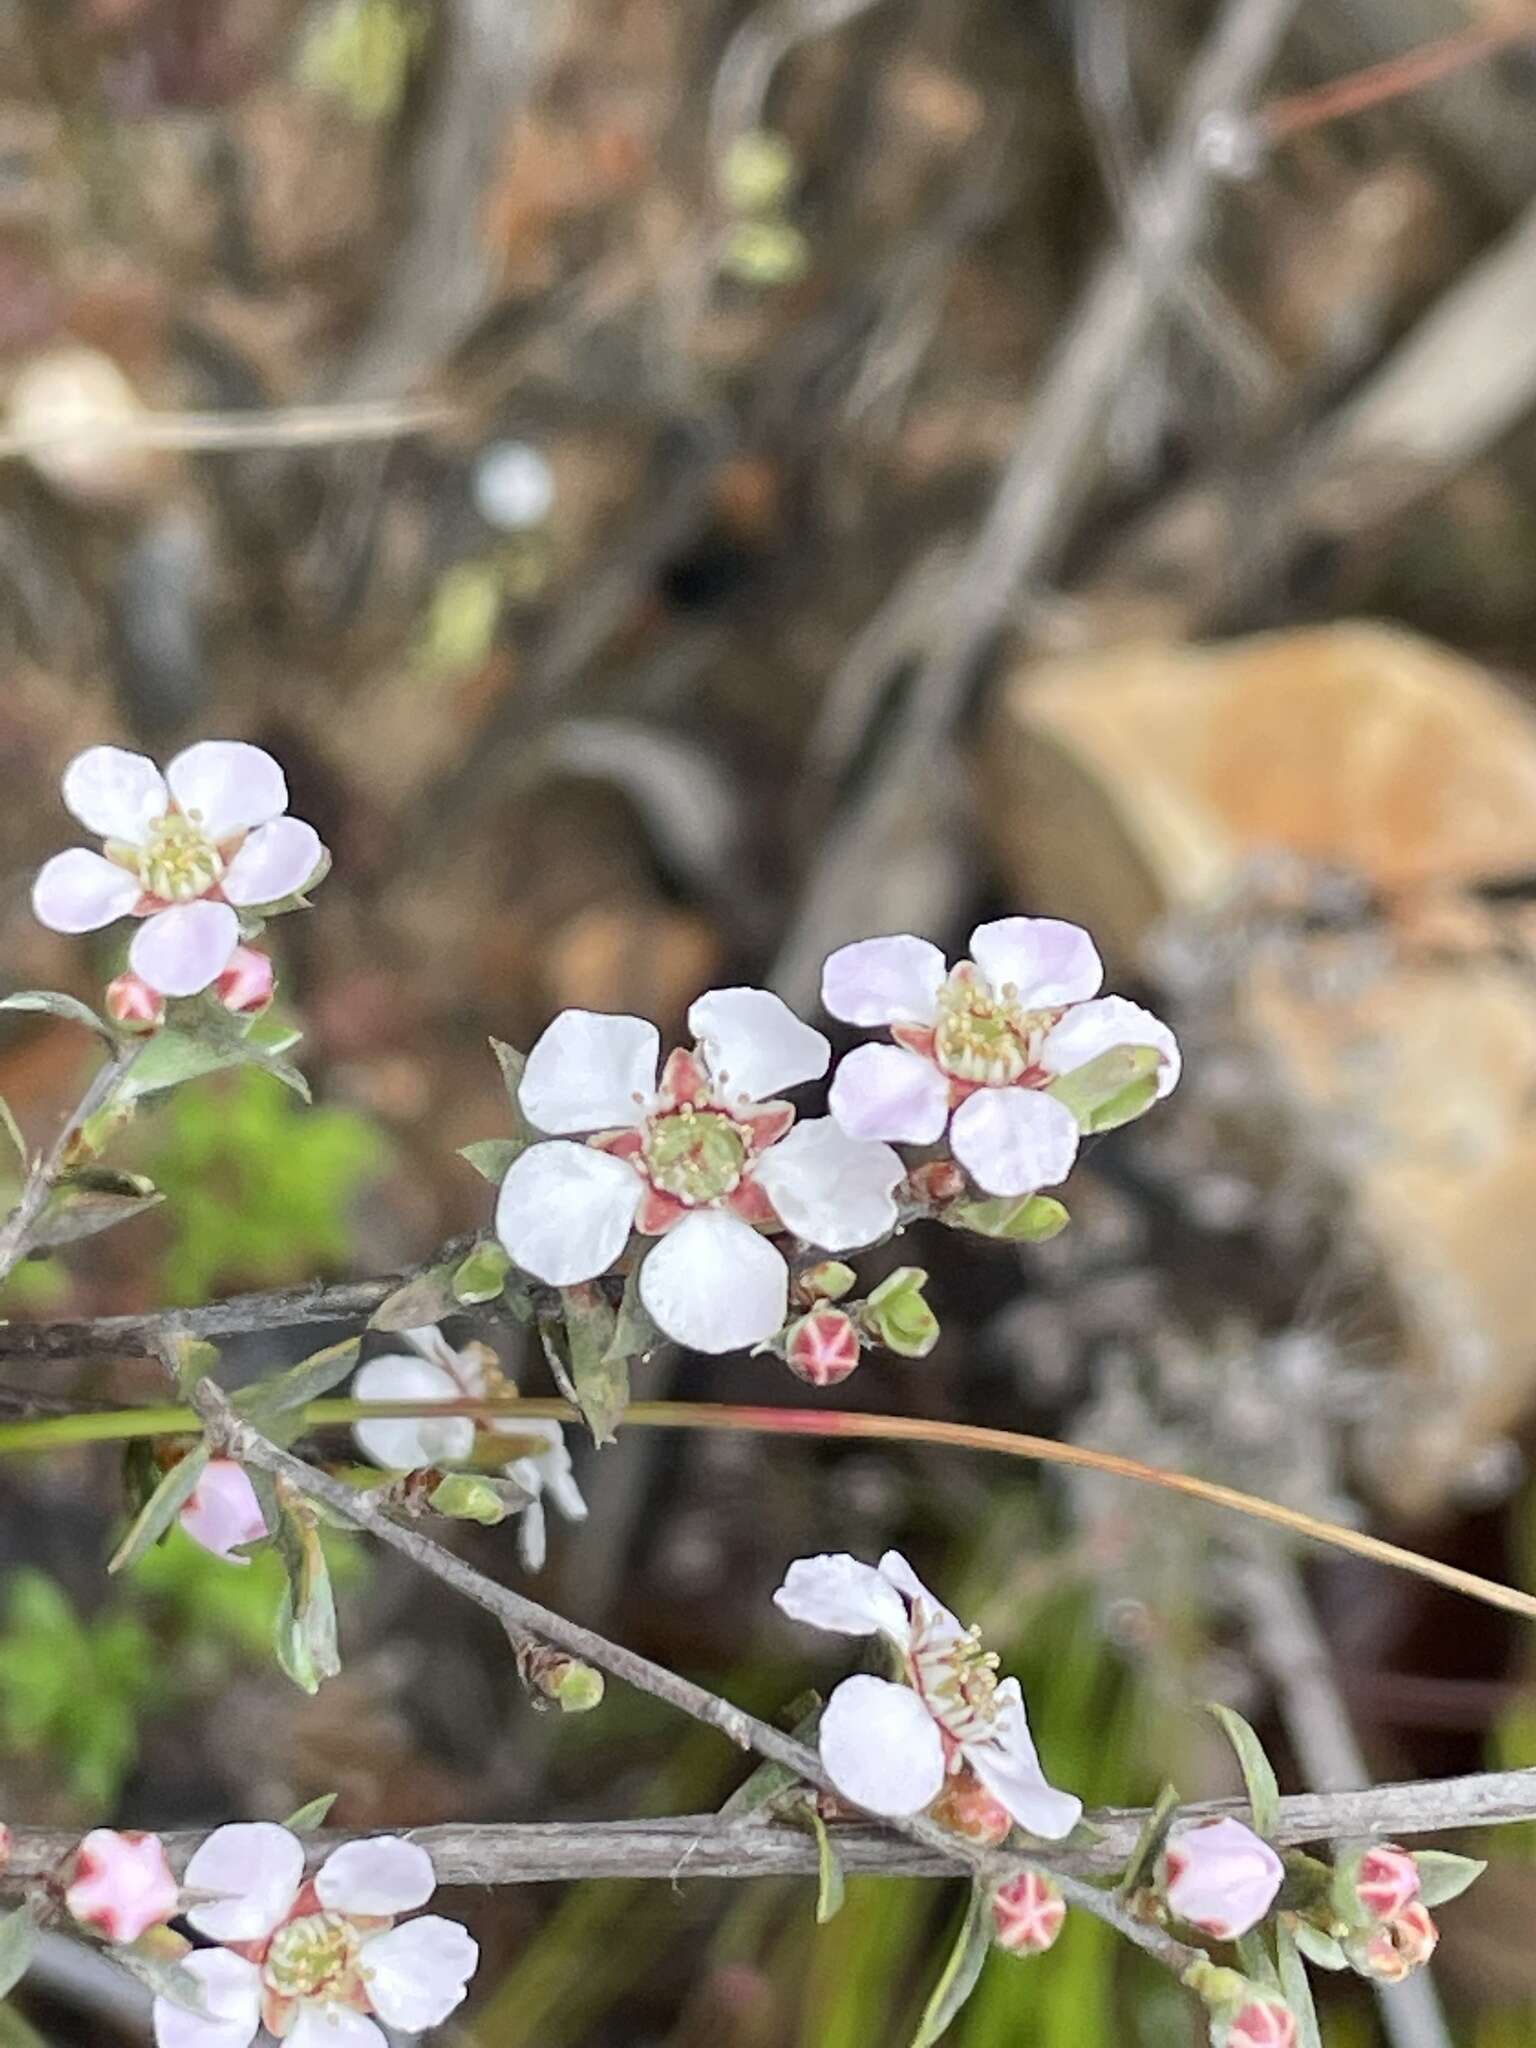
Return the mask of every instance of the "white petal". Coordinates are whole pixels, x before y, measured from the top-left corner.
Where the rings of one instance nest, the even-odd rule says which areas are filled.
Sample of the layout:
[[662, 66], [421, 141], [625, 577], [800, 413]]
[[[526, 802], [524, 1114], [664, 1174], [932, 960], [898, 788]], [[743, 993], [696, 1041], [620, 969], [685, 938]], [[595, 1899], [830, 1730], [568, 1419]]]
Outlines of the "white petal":
[[301, 2008], [297, 2022], [285, 2038], [285, 2048], [388, 2048], [386, 2036], [373, 2021], [355, 2010], [335, 2004], [318, 2004], [306, 2002]]
[[191, 996], [206, 989], [224, 972], [240, 942], [240, 929], [236, 913], [226, 904], [204, 900], [171, 907], [148, 918], [136, 933], [128, 954], [132, 970], [154, 989], [168, 997]]
[[465, 1359], [450, 1345], [436, 1324], [408, 1329], [398, 1333], [426, 1360], [434, 1364], [468, 1392], [482, 1392], [484, 1387], [483, 1374], [470, 1371], [470, 1360]]
[[123, 868], [86, 848], [71, 848], [52, 857], [39, 872], [33, 887], [32, 908], [40, 923], [57, 932], [76, 934], [97, 930], [129, 912], [142, 894], [142, 882]]
[[633, 1126], [640, 1120], [641, 1105], [655, 1090], [661, 1040], [655, 1025], [637, 1018], [570, 1008], [556, 1017], [536, 1042], [528, 1058], [517, 1096], [524, 1112], [538, 1130], [559, 1135]]
[[938, 994], [947, 974], [944, 954], [929, 941], [910, 935], [894, 935], [859, 941], [836, 950], [825, 961], [822, 977], [822, 1000], [829, 1013], [845, 1021], [865, 1027], [898, 1022], [929, 1024], [936, 1016]]
[[942, 1788], [945, 1775], [944, 1750], [938, 1727], [915, 1690], [873, 1676], [859, 1675], [843, 1681], [832, 1694], [820, 1723], [819, 1744], [822, 1761], [838, 1792], [851, 1803], [872, 1814], [898, 1816], [917, 1814], [930, 1804]]
[[365, 1982], [375, 2010], [390, 2025], [415, 2034], [440, 2024], [460, 2004], [479, 1961], [478, 1945], [461, 1924], [433, 1915], [411, 1920], [365, 1942], [362, 1961]]
[[301, 891], [323, 861], [325, 849], [314, 828], [300, 819], [283, 816], [250, 832], [222, 876], [221, 888], [229, 902], [243, 906], [275, 903]]
[[62, 789], [64, 803], [76, 819], [104, 839], [119, 839], [136, 846], [142, 845], [152, 824], [165, 814], [170, 805], [166, 784], [154, 762], [142, 755], [110, 746], [96, 746], [73, 758], [63, 774]]
[[[518, 1554], [524, 1569], [532, 1573], [542, 1572], [547, 1558], [547, 1519], [540, 1499], [534, 1498], [521, 1511], [518, 1524]], [[511, 1469], [508, 1476], [517, 1477], [516, 1470]]]
[[1051, 918], [1012, 917], [981, 925], [971, 935], [971, 956], [996, 991], [1012, 985], [1025, 1008], [1046, 1008], [1094, 997], [1103, 983], [1103, 966], [1089, 933], [1074, 924]]
[[869, 1245], [896, 1225], [897, 1211], [892, 1192], [906, 1171], [900, 1157], [887, 1145], [849, 1137], [832, 1117], [802, 1121], [763, 1155], [755, 1175], [788, 1229], [814, 1245], [834, 1252]]
[[287, 1914], [303, 1880], [304, 1850], [298, 1838], [274, 1822], [234, 1823], [216, 1829], [195, 1852], [185, 1871], [184, 1890], [225, 1895], [188, 1908], [186, 1916], [194, 1928], [213, 1939], [226, 1942], [256, 1940], [268, 1935]]
[[510, 1258], [527, 1273], [552, 1285], [573, 1285], [604, 1273], [625, 1247], [643, 1189], [640, 1177], [627, 1163], [607, 1153], [563, 1139], [532, 1145], [512, 1165], [502, 1183], [495, 1216], [496, 1233]]
[[[424, 1467], [462, 1462], [473, 1449], [477, 1426], [470, 1416], [375, 1419], [356, 1421], [352, 1432], [360, 1450], [372, 1462], [391, 1471], [415, 1471]], [[464, 1390], [455, 1377], [420, 1357], [394, 1354], [374, 1358], [354, 1375], [352, 1397], [366, 1401], [451, 1401], [463, 1398]]]
[[921, 1603], [926, 1621], [929, 1641], [961, 1636], [965, 1631], [957, 1617], [938, 1599], [918, 1576], [902, 1554], [889, 1549], [879, 1560], [879, 1574], [911, 1603]]
[[1172, 1030], [1152, 1013], [1125, 998], [1111, 995], [1074, 1006], [1045, 1038], [1041, 1061], [1051, 1073], [1066, 1075], [1108, 1051], [1121, 1047], [1153, 1047], [1163, 1056], [1158, 1072], [1158, 1100], [1170, 1094], [1181, 1074], [1181, 1052]]
[[962, 1103], [951, 1122], [950, 1143], [955, 1156], [984, 1190], [995, 1195], [1020, 1195], [1058, 1184], [1069, 1174], [1078, 1148], [1080, 1129], [1070, 1111], [1052, 1097], [1028, 1088], [983, 1088]]
[[904, 1649], [910, 1638], [907, 1607], [887, 1575], [847, 1554], [824, 1554], [791, 1562], [773, 1603], [791, 1619], [840, 1634], [863, 1636], [880, 1633]]
[[1002, 1804], [1020, 1826], [1043, 1839], [1059, 1840], [1071, 1833], [1082, 1813], [1082, 1801], [1047, 1784], [1029, 1729], [1022, 1694], [1017, 1679], [1004, 1679], [995, 1696], [1001, 1710], [990, 1742], [965, 1745], [965, 1756], [989, 1793]]
[[197, 1950], [183, 1957], [180, 1964], [201, 1985], [206, 2012], [200, 2015], [161, 1995], [153, 2001], [153, 2026], [157, 2048], [247, 2048], [258, 2032], [261, 1994], [260, 1971], [256, 1965], [224, 1948]]
[[235, 833], [265, 824], [285, 812], [288, 796], [283, 770], [265, 750], [242, 742], [208, 741], [189, 746], [170, 763], [165, 777], [182, 813], [195, 814], [211, 838], [221, 841]]
[[904, 1047], [874, 1044], [857, 1047], [840, 1062], [829, 1090], [829, 1109], [847, 1135], [860, 1139], [930, 1144], [942, 1135], [948, 1118], [949, 1090], [947, 1081], [936, 1065]]
[[315, 1889], [323, 1905], [347, 1914], [395, 1916], [425, 1904], [437, 1886], [430, 1854], [418, 1845], [397, 1836], [384, 1835], [345, 1844], [330, 1855], [315, 1876]]
[[640, 1268], [639, 1289], [644, 1306], [658, 1326], [674, 1340], [702, 1353], [717, 1354], [745, 1348], [771, 1337], [782, 1327], [787, 1307], [788, 1270], [781, 1254], [745, 1222], [727, 1213], [703, 1209], [687, 1217], [654, 1245]]
[[713, 1080], [731, 1101], [761, 1102], [805, 1081], [821, 1077], [826, 1072], [832, 1050], [825, 1036], [798, 1018], [778, 996], [758, 988], [740, 987], [709, 991], [694, 1002], [688, 1012], [688, 1028], [704, 1052]]

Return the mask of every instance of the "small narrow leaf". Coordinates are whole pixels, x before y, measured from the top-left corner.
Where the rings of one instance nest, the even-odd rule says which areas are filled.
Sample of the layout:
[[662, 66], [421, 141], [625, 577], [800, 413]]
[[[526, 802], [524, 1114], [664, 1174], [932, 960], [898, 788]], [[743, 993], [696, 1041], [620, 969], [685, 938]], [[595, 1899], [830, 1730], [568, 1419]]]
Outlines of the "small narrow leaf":
[[1070, 1221], [1069, 1213], [1063, 1204], [1051, 1197], [1037, 1194], [1023, 1197], [997, 1197], [951, 1204], [944, 1212], [942, 1219], [949, 1227], [967, 1229], [987, 1237], [1008, 1242], [1046, 1242], [1058, 1235]]
[[616, 1363], [646, 1357], [666, 1340], [644, 1307], [639, 1291], [639, 1269], [638, 1264], [627, 1276], [612, 1337], [607, 1348], [606, 1357]]
[[1267, 1839], [1276, 1832], [1279, 1816], [1279, 1793], [1274, 1771], [1256, 1733], [1240, 1714], [1222, 1703], [1208, 1703], [1208, 1710], [1218, 1722], [1234, 1748], [1248, 1794], [1254, 1831]]
[[469, 1143], [459, 1149], [459, 1154], [493, 1185], [499, 1186], [510, 1166], [526, 1147], [526, 1142], [515, 1139], [492, 1138]]
[[492, 1238], [480, 1242], [455, 1270], [450, 1283], [456, 1302], [461, 1305], [470, 1306], [494, 1301], [500, 1297], [511, 1263], [501, 1245]]
[[564, 1323], [558, 1315], [540, 1314], [537, 1321], [546, 1360], [561, 1396], [573, 1406], [579, 1408], [580, 1400], [570, 1371], [567, 1333]]
[[1262, 1930], [1255, 1928], [1238, 1937], [1234, 1944], [1240, 1967], [1251, 1981], [1267, 1989], [1279, 1990], [1279, 1974]]
[[317, 1829], [323, 1825], [339, 1795], [335, 1791], [319, 1796], [303, 1805], [292, 1814], [283, 1824], [290, 1833], [301, 1834]]
[[1337, 1972], [1348, 1968], [1348, 1960], [1340, 1943], [1331, 1935], [1307, 1920], [1288, 1916], [1282, 1923], [1290, 1932], [1296, 1946], [1304, 1957], [1318, 1967]]
[[28, 1905], [23, 1906], [0, 1918], [0, 1997], [6, 1996], [20, 1981], [31, 1961], [36, 1943], [37, 1927], [33, 1912]]
[[953, 1948], [923, 2014], [910, 2048], [930, 2048], [947, 2030], [974, 1990], [991, 1945], [992, 1919], [990, 1895], [986, 1887], [976, 1883], [972, 1891], [965, 1918]]
[[825, 1925], [834, 1918], [844, 1903], [846, 1887], [842, 1867], [825, 1822], [817, 1808], [813, 1804], [810, 1809], [811, 1822], [817, 1839], [819, 1872], [816, 1917], [817, 1925]]
[[[802, 1782], [787, 1766], [771, 1760], [760, 1764], [717, 1810], [720, 1819], [734, 1821], [744, 1820], [761, 1813], [786, 1793], [799, 1788]], [[822, 1697], [812, 1689], [795, 1698], [783, 1714], [775, 1717], [781, 1725], [787, 1722], [795, 1739], [814, 1746], [823, 1709]]]
[[194, 1492], [210, 1460], [211, 1452], [206, 1444], [199, 1444], [167, 1472], [136, 1517], [108, 1563], [108, 1574], [115, 1574], [135, 1562], [160, 1540]]
[[453, 1265], [441, 1263], [408, 1280], [386, 1297], [369, 1320], [370, 1328], [392, 1333], [428, 1326], [455, 1312], [458, 1306], [453, 1293]]
[[614, 1356], [613, 1341], [618, 1323], [613, 1309], [599, 1289], [588, 1285], [561, 1289], [572, 1381], [578, 1403], [596, 1444], [601, 1446], [615, 1441], [615, 1428], [629, 1402], [628, 1357]]
[[1420, 1896], [1426, 1907], [1439, 1906], [1461, 1895], [1487, 1868], [1486, 1861], [1432, 1849], [1414, 1852], [1420, 1876]]
[[249, 1420], [258, 1421], [264, 1427], [267, 1418], [298, 1408], [328, 1393], [349, 1375], [356, 1363], [361, 1343], [356, 1336], [327, 1347], [277, 1375], [243, 1389], [233, 1397], [232, 1405]]
[[1119, 1898], [1128, 1898], [1149, 1881], [1178, 1808], [1179, 1795], [1172, 1783], [1165, 1783], [1143, 1824], [1117, 1891]]
[[174, 1371], [178, 1389], [187, 1398], [201, 1380], [216, 1374], [220, 1360], [219, 1348], [211, 1342], [177, 1334], [164, 1341], [163, 1352], [166, 1362]]
[[1283, 1918], [1276, 1929], [1280, 1989], [1297, 2025], [1296, 2048], [1323, 2048], [1321, 2030], [1310, 1984], [1296, 1934]]
[[60, 1177], [30, 1239], [35, 1248], [51, 1248], [82, 1240], [146, 1213], [165, 1199], [145, 1176], [118, 1173], [105, 1168], [79, 1167]]
[[93, 1032], [115, 1051], [119, 1049], [119, 1039], [109, 1024], [87, 1005], [75, 998], [62, 992], [33, 990], [18, 992], [0, 1001], [0, 1011], [37, 1012], [49, 1014], [81, 1025]]
[[282, 1668], [305, 1693], [314, 1694], [323, 1680], [340, 1672], [334, 1599], [315, 1514], [307, 1502], [284, 1496], [279, 1488], [280, 1511], [274, 1533], [289, 1577], [274, 1622], [274, 1648]]

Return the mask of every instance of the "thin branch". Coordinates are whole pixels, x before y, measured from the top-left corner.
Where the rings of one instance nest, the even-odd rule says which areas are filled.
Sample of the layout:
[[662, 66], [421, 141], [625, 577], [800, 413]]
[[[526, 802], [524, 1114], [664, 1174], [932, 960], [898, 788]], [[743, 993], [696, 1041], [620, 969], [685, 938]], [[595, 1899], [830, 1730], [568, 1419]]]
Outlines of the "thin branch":
[[23, 1185], [18, 1202], [0, 1229], [0, 1283], [4, 1282], [32, 1249], [35, 1229], [87, 1123], [109, 1103], [117, 1087], [138, 1058], [146, 1041], [140, 1041], [117, 1048], [96, 1072], [75, 1110], [71, 1113], [50, 1150], [33, 1165]]
[[0, 460], [23, 458], [67, 446], [88, 446], [93, 450], [165, 450], [223, 452], [338, 446], [404, 438], [451, 425], [457, 415], [454, 408], [441, 400], [394, 400], [217, 412], [145, 412], [123, 417], [96, 417], [0, 433]]

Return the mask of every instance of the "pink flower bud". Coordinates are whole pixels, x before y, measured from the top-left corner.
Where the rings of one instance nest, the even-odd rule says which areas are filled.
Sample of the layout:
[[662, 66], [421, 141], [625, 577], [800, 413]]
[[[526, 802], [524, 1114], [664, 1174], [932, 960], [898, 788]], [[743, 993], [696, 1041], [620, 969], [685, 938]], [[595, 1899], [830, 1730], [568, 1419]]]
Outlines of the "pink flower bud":
[[908, 1178], [908, 1183], [914, 1198], [936, 1206], [942, 1206], [959, 1199], [967, 1192], [967, 1183], [962, 1169], [952, 1161], [947, 1159], [928, 1162], [913, 1169]]
[[1013, 1827], [1012, 1815], [984, 1787], [968, 1767], [947, 1778], [943, 1790], [930, 1810], [932, 1819], [953, 1832], [984, 1846], [995, 1846], [1006, 1840]]
[[229, 1459], [215, 1459], [208, 1465], [178, 1516], [182, 1526], [197, 1543], [225, 1561], [242, 1566], [250, 1560], [235, 1554], [237, 1546], [257, 1541], [269, 1534], [253, 1485], [239, 1464]]
[[1374, 1923], [1391, 1922], [1419, 1897], [1420, 1883], [1418, 1865], [1412, 1854], [1394, 1845], [1384, 1844], [1370, 1847], [1360, 1854], [1353, 1868], [1353, 1896], [1366, 1920]]
[[227, 1009], [238, 1014], [252, 1014], [265, 1009], [271, 1002], [275, 978], [273, 964], [269, 956], [252, 948], [238, 946], [229, 964], [214, 984], [216, 995]]
[[110, 982], [105, 995], [105, 1006], [109, 1016], [123, 1026], [148, 1032], [158, 1029], [165, 1019], [165, 998], [135, 973], [127, 972]]
[[1272, 1905], [1284, 1877], [1283, 1865], [1272, 1847], [1238, 1820], [1226, 1817], [1177, 1830], [1170, 1838], [1162, 1858], [1161, 1891], [1175, 1917], [1218, 1940], [1235, 1940], [1261, 1922]]
[[1067, 1908], [1055, 1884], [1038, 1872], [1026, 1871], [1000, 1888], [993, 1900], [994, 1937], [999, 1946], [1015, 1954], [1039, 1954], [1052, 1946], [1061, 1932]]
[[1358, 1973], [1379, 1982], [1398, 1983], [1428, 1962], [1438, 1944], [1438, 1929], [1428, 1910], [1416, 1899], [1397, 1916], [1365, 1935], [1345, 1941], [1344, 1946], [1349, 1963]]
[[1297, 2022], [1289, 2007], [1279, 2000], [1260, 1996], [1245, 2004], [1214, 2036], [1221, 2048], [1294, 2048], [1298, 2038]]
[[179, 1891], [158, 1835], [136, 1832], [119, 1832], [103, 1828], [87, 1833], [76, 1851], [71, 1880], [65, 1892], [65, 1903], [76, 1920], [100, 1932], [110, 1943], [132, 1944], [149, 1929], [171, 1919], [178, 1909]]
[[824, 1308], [805, 1315], [792, 1324], [787, 1334], [786, 1361], [793, 1372], [808, 1384], [818, 1387], [834, 1386], [847, 1378], [859, 1364], [861, 1347], [857, 1329], [849, 1316], [839, 1309]]

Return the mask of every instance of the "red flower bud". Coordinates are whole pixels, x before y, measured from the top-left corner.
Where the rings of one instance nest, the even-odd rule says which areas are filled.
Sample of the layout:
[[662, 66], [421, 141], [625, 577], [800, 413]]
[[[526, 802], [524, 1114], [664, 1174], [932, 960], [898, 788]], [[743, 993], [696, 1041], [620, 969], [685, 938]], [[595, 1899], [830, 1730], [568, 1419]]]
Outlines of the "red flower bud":
[[917, 1166], [908, 1177], [908, 1185], [915, 1199], [941, 1207], [960, 1198], [967, 1192], [967, 1181], [961, 1168], [951, 1160], [936, 1160]]
[[801, 1317], [789, 1327], [786, 1344], [786, 1361], [793, 1372], [808, 1384], [818, 1387], [834, 1386], [847, 1378], [859, 1364], [861, 1348], [857, 1330], [851, 1319], [841, 1309], [823, 1308]]
[[77, 1850], [64, 1902], [75, 1918], [117, 1944], [131, 1944], [152, 1927], [169, 1920], [178, 1910], [179, 1892], [159, 1837], [153, 1834], [97, 1829], [86, 1835]]
[[1013, 1827], [1012, 1815], [985, 1789], [970, 1769], [966, 1768], [947, 1778], [944, 1788], [931, 1809], [931, 1816], [941, 1825], [983, 1846], [995, 1846], [1006, 1840]]
[[275, 978], [273, 963], [268, 955], [241, 945], [236, 950], [228, 966], [214, 984], [215, 993], [227, 1009], [238, 1014], [252, 1014], [264, 1009], [271, 1003]]
[[110, 983], [105, 993], [105, 1005], [108, 1015], [116, 1022], [131, 1029], [151, 1032], [159, 1028], [165, 1017], [165, 998], [137, 975], [128, 971]]
[[1399, 1915], [1365, 1935], [1346, 1941], [1343, 1947], [1352, 1967], [1360, 1974], [1385, 1983], [1398, 1983], [1428, 1962], [1438, 1943], [1438, 1928], [1422, 1902], [1414, 1900]]
[[994, 1937], [999, 1946], [1015, 1954], [1038, 1954], [1052, 1947], [1061, 1931], [1066, 1911], [1065, 1902], [1054, 1884], [1039, 1872], [1026, 1871], [1000, 1888], [993, 1901]]
[[1420, 1880], [1418, 1865], [1412, 1854], [1394, 1845], [1384, 1844], [1370, 1847], [1360, 1854], [1353, 1873], [1353, 1895], [1366, 1919], [1374, 1923], [1390, 1922], [1398, 1918], [1419, 1896]]
[[1243, 2006], [1219, 2034], [1220, 2048], [1294, 2048], [1298, 2038], [1297, 2022], [1289, 2008], [1278, 2000], [1259, 1997]]

